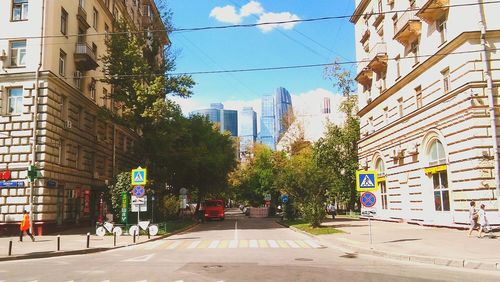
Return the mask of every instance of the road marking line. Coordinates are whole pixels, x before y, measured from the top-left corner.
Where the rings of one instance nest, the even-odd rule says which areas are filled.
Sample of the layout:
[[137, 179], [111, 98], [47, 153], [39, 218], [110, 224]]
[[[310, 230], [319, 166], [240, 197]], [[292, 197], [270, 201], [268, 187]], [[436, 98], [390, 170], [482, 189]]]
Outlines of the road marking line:
[[188, 249], [193, 249], [197, 247], [197, 246], [202, 242], [198, 240], [193, 242], [189, 245]]
[[229, 246], [229, 248], [237, 248], [238, 246], [238, 241], [234, 240], [231, 240]]
[[279, 248], [279, 247], [275, 240], [268, 240], [268, 242], [272, 249], [273, 248]]
[[166, 249], [176, 241], [168, 240], [170, 241], [165, 241], [164, 244], [161, 245], [161, 249]]
[[302, 241], [300, 240], [296, 240], [295, 242], [302, 248], [310, 248], [312, 247]]
[[166, 249], [170, 249], [171, 250], [176, 248], [184, 241], [177, 241], [169, 245]]
[[191, 243], [191, 241], [185, 240], [186, 241], [182, 241], [184, 242], [175, 249], [179, 250], [185, 250]]
[[258, 248], [258, 245], [257, 240], [250, 240], [249, 243], [249, 247], [252, 248]]
[[208, 247], [208, 248], [212, 249], [217, 248], [218, 244], [219, 246], [220, 241], [219, 240], [216, 240], [212, 241]]
[[286, 240], [286, 244], [287, 242], [289, 246], [290, 244], [290, 247], [295, 248], [299, 248], [301, 247], [292, 240]]
[[236, 241], [238, 241], [238, 231], [237, 226], [238, 220], [236, 220], [235, 223], [234, 239]]
[[240, 240], [239, 243], [239, 248], [248, 248], [248, 240]]
[[126, 259], [127, 260], [122, 260], [122, 262], [145, 262], [151, 259], [154, 255], [155, 254], [150, 254], [148, 255], [140, 256], [132, 258]]
[[313, 248], [320, 248], [321, 246], [312, 240], [304, 240], [304, 242], [311, 246]]
[[218, 248], [224, 249], [228, 247], [229, 241], [227, 240], [223, 240], [219, 243]]
[[152, 243], [146, 245], [143, 249], [148, 250], [152, 250], [164, 244], [166, 242], [161, 240], [160, 241]]
[[201, 249], [207, 248], [211, 241], [209, 240], [203, 240], [198, 246], [198, 247], [196, 248]]
[[277, 240], [278, 245], [282, 248], [289, 248], [288, 244], [286, 244], [286, 242], [282, 240]]
[[267, 248], [269, 247], [266, 240], [258, 240], [259, 246], [259, 248]]

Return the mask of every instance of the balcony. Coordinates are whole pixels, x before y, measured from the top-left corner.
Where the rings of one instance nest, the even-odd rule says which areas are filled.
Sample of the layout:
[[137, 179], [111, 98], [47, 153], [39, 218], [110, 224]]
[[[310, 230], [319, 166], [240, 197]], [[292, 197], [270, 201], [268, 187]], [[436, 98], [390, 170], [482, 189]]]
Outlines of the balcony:
[[364, 59], [358, 63], [358, 69], [360, 70], [358, 74], [355, 79], [356, 81], [364, 86], [370, 86], [372, 81], [373, 72], [369, 67], [368, 69], [369, 58]]
[[370, 51], [368, 59], [369, 59], [369, 63], [368, 63], [367, 67], [378, 73], [385, 72], [387, 68], [387, 62], [388, 58], [387, 53], [387, 46], [385, 42], [380, 42], [376, 44], [375, 44], [373, 48]]
[[412, 41], [420, 35], [421, 31], [421, 22], [416, 15], [418, 8], [410, 8], [403, 13], [396, 21], [394, 27], [394, 37], [397, 41], [406, 46]]
[[416, 15], [421, 19], [427, 23], [431, 23], [437, 20], [446, 15], [449, 9], [449, 0], [419, 0], [419, 6], [421, 8]]
[[75, 63], [78, 70], [82, 71], [95, 70], [98, 66], [96, 55], [92, 48], [90, 47], [85, 43], [77, 43], [75, 52], [74, 57]]
[[80, 24], [84, 29], [88, 29], [90, 26], [90, 25], [87, 21], [87, 14], [83, 7], [79, 6], [78, 7], [77, 18]]

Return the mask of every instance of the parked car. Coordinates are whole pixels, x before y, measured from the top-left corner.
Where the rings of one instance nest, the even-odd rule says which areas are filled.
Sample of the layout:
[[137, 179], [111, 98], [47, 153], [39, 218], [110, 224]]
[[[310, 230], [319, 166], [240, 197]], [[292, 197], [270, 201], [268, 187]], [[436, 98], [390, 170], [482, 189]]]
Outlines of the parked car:
[[218, 218], [216, 219], [225, 220], [224, 202], [223, 200], [206, 200], [204, 204], [204, 219], [206, 220]]

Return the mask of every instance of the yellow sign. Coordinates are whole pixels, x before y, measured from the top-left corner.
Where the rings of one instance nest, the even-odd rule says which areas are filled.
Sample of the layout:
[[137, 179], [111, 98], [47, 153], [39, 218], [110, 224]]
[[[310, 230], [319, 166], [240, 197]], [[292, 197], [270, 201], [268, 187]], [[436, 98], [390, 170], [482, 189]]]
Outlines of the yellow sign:
[[447, 170], [447, 165], [442, 165], [438, 166], [430, 167], [424, 169], [425, 174], [434, 174], [438, 172]]
[[362, 170], [360, 171], [356, 171], [356, 185], [357, 191], [361, 192], [374, 191], [378, 190], [378, 186], [377, 171], [371, 170], [373, 171], [366, 171]]
[[131, 173], [131, 185], [146, 185], [147, 181], [147, 169], [144, 169], [140, 167], [136, 168], [138, 169], [133, 169]]

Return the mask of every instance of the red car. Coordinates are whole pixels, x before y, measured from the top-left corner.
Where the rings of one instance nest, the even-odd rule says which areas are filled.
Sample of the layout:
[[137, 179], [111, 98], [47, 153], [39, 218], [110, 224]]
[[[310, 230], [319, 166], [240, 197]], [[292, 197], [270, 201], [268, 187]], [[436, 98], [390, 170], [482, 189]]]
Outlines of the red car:
[[224, 206], [224, 201], [222, 200], [206, 200], [204, 204], [204, 218], [205, 220], [217, 218], [224, 221], [225, 217]]

